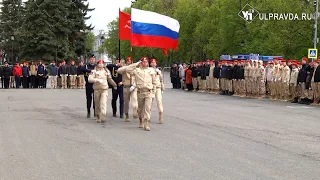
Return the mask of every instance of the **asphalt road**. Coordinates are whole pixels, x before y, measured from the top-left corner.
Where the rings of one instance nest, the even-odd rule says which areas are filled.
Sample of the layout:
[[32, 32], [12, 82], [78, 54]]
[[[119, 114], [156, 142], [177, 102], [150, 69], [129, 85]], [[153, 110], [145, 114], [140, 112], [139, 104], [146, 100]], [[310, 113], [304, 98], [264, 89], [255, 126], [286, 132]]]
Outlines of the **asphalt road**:
[[288, 103], [265, 100], [244, 99], [233, 97], [202, 93], [187, 92], [168, 88], [164, 95], [164, 125], [157, 124], [156, 106], [153, 107], [150, 132], [139, 129], [137, 120], [126, 124], [123, 119], [111, 118], [111, 107], [108, 105], [108, 122], [104, 125], [97, 124], [93, 118], [87, 120], [86, 115], [84, 90], [60, 90], [42, 89], [26, 90], [20, 89], [0, 90], [0, 180], [28, 180], [34, 179], [41, 180], [82, 179], [86, 180], [119, 179], [184, 179], [232, 179], [239, 180], [260, 179], [291, 179], [320, 179], [320, 107], [296, 105]]

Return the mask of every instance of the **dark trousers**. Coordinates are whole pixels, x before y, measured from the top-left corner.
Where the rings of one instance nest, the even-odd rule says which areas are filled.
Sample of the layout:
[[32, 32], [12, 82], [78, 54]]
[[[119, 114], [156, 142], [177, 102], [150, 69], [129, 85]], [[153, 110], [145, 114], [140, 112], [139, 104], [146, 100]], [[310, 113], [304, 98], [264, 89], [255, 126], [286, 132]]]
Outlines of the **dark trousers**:
[[44, 78], [43, 76], [38, 76], [38, 84], [39, 88], [43, 88]]
[[1, 78], [1, 87], [4, 88], [4, 79]]
[[91, 108], [91, 107], [93, 103], [93, 109], [95, 109], [94, 98], [94, 93], [93, 86], [87, 86], [86, 84], [86, 91], [87, 107], [88, 112]]
[[22, 84], [23, 88], [29, 88], [28, 79], [28, 77], [24, 76], [22, 79]]
[[193, 89], [193, 84], [186, 84], [188, 91], [192, 91]]
[[7, 78], [2, 79], [4, 80], [4, 88], [6, 89], [10, 88], [9, 87], [10, 78], [9, 77]]
[[43, 88], [46, 88], [47, 82], [48, 77], [44, 77], [43, 80]]
[[21, 82], [21, 77], [19, 76], [15, 76], [16, 88], [20, 88]]
[[115, 115], [117, 112], [117, 107], [116, 103], [119, 96], [120, 110], [120, 117], [123, 117], [124, 109], [124, 101], [123, 90], [123, 86], [121, 86], [116, 89], [118, 90], [116, 90], [112, 88], [112, 103], [111, 101], [113, 111], [113, 115]]
[[31, 88], [36, 88], [36, 76], [35, 75], [31, 75], [30, 79], [31, 81]]

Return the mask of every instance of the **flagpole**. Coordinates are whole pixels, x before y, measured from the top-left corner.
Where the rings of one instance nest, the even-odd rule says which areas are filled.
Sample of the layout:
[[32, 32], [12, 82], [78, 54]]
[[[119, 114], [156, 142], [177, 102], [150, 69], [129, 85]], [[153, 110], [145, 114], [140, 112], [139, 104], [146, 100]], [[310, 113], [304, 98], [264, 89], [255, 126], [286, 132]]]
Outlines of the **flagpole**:
[[[133, 49], [131, 45], [131, 40], [130, 42], [130, 55], [133, 59], [132, 54]], [[132, 2], [134, 1], [131, 1], [131, 10], [133, 6], [133, 4], [137, 1]], [[131, 22], [130, 24], [132, 25]]]
[[[121, 46], [120, 41], [120, 37], [118, 36], [119, 39], [118, 44], [119, 48], [118, 55], [119, 60], [121, 61], [121, 50], [120, 52]], [[120, 5], [119, 7], [119, 24], [120, 22]], [[118, 25], [118, 31], [120, 34], [120, 28]]]

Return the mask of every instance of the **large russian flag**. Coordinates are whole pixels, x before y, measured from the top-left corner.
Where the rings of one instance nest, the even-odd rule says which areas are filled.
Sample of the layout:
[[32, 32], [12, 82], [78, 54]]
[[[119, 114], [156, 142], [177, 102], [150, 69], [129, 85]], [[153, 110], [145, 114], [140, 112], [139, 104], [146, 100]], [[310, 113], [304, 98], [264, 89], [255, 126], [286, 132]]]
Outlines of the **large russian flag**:
[[180, 25], [178, 21], [170, 17], [156, 13], [132, 8], [131, 11], [131, 31], [132, 33], [131, 46], [141, 46], [146, 47], [163, 48], [178, 49], [178, 40]]

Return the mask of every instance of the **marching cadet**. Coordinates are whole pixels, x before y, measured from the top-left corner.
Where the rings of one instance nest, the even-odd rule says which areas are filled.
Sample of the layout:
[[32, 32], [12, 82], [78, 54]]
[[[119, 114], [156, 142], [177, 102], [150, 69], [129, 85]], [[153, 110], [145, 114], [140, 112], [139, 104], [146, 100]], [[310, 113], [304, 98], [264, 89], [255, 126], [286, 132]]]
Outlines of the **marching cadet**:
[[305, 57], [303, 57], [302, 60], [301, 68], [298, 75], [298, 80], [299, 96], [299, 103], [302, 104], [307, 104], [307, 93], [306, 88], [307, 72], [308, 66], [307, 61], [309, 60]]
[[88, 78], [88, 83], [93, 83], [93, 87], [95, 100], [95, 107], [97, 119], [97, 123], [104, 123], [106, 119], [107, 115], [106, 116], [107, 110], [108, 88], [109, 90], [108, 82], [115, 88], [117, 88], [117, 84], [112, 80], [111, 76], [110, 71], [104, 68], [104, 60], [98, 60], [97, 65], [94, 70], [92, 70]]
[[68, 72], [68, 68], [67, 68], [65, 60], [63, 60], [61, 66], [59, 68], [59, 72], [61, 79], [61, 89], [67, 89], [67, 82]]
[[291, 72], [289, 66], [287, 66], [285, 59], [282, 64], [282, 69], [281, 80], [282, 86], [281, 90], [282, 94], [281, 100], [282, 99], [286, 101], [290, 100], [289, 99], [289, 88], [290, 74]]
[[51, 71], [51, 89], [57, 89], [57, 85], [58, 71], [58, 67], [56, 65], [55, 61], [53, 61], [50, 67]]
[[70, 77], [70, 87], [71, 89], [75, 89], [76, 87], [77, 70], [78, 67], [75, 65], [75, 61], [73, 60], [72, 60], [70, 66], [68, 68], [68, 73]]
[[79, 89], [83, 89], [84, 87], [84, 80], [85, 82], [84, 78], [84, 74], [83, 69], [85, 69], [84, 62], [81, 60], [77, 69], [77, 88]]
[[111, 72], [112, 78], [117, 85], [117, 88], [112, 89], [112, 103], [111, 101], [113, 112], [113, 117], [118, 117], [116, 116], [117, 110], [117, 100], [119, 96], [120, 112], [120, 118], [123, 118], [124, 105], [123, 88], [123, 84], [122, 75], [118, 73], [118, 70], [121, 66], [121, 61], [120, 57], [117, 59], [116, 59], [114, 64], [111, 64], [107, 65], [107, 67]]
[[[83, 70], [83, 71], [85, 74], [85, 79], [86, 85], [85, 83], [86, 89], [87, 111], [87, 118], [90, 118], [91, 112], [91, 106], [93, 103], [93, 108], [95, 111], [95, 103], [93, 93], [94, 93], [93, 84], [88, 81], [89, 74], [90, 74], [92, 70], [94, 70], [96, 65], [95, 62], [95, 57], [92, 53], [90, 56], [89, 54], [89, 62], [85, 67]], [[96, 115], [95, 113], [94, 111], [94, 115]]]
[[313, 92], [314, 98], [313, 96], [314, 101], [313, 104], [315, 105], [319, 104], [320, 96], [320, 71], [319, 60], [315, 60], [317, 61], [314, 61], [314, 71], [312, 81], [313, 85], [312, 90], [313, 88]]
[[[133, 114], [134, 118], [137, 118], [138, 105], [137, 98], [137, 91], [135, 87], [134, 79], [133, 75], [127, 72], [123, 71], [121, 71], [125, 69], [118, 68], [118, 73], [122, 75], [123, 88], [124, 88], [123, 92], [124, 96], [124, 107], [125, 117], [125, 121], [128, 122], [130, 121], [129, 115], [129, 111], [130, 101], [131, 101], [133, 108]], [[126, 57], [126, 66], [128, 66], [132, 64], [132, 57], [128, 57], [127, 59]]]
[[298, 87], [297, 84], [299, 71], [298, 66], [298, 64], [294, 63], [292, 63], [292, 70], [290, 76], [290, 85], [289, 87], [291, 96], [293, 97], [292, 102], [293, 103], [297, 103], [298, 101], [299, 96], [298, 91], [299, 91], [297, 87]]
[[[153, 98], [156, 91], [156, 84], [154, 71], [149, 68], [148, 67], [148, 58], [145, 57], [141, 59], [143, 60], [137, 63], [131, 64], [132, 65], [122, 67], [121, 70], [129, 73], [133, 73], [135, 77], [136, 86], [138, 94], [138, 112], [140, 124], [139, 123], [139, 128], [143, 128], [143, 120], [144, 122], [144, 128], [146, 131], [150, 131], [149, 123], [151, 111], [152, 102], [152, 98]], [[139, 68], [136, 66], [140, 66]]]
[[161, 72], [157, 67], [157, 60], [154, 58], [153, 57], [150, 61], [150, 63], [151, 69], [155, 72], [153, 72], [155, 75], [155, 83], [156, 87], [155, 96], [157, 104], [159, 115], [159, 123], [162, 124], [163, 122], [163, 109], [162, 98], [162, 94], [164, 91], [163, 77]]
[[213, 89], [214, 93], [218, 93], [220, 88], [220, 74], [221, 68], [218, 61], [214, 61], [215, 65], [214, 64], [213, 77]]

